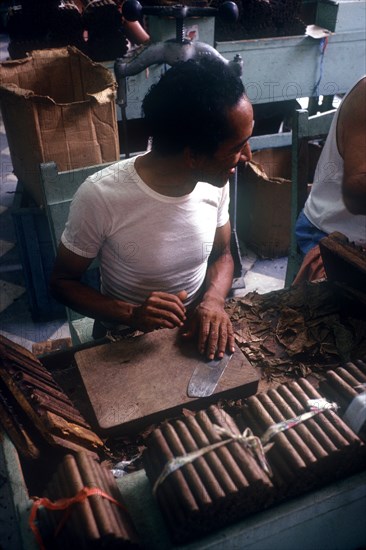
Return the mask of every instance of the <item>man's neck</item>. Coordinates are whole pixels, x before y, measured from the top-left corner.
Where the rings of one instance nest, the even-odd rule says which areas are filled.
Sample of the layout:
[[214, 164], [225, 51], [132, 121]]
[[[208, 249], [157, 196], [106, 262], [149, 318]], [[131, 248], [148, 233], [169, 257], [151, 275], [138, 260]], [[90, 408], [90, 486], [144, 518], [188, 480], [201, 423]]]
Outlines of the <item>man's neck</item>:
[[135, 168], [138, 174], [147, 186], [156, 192], [165, 196], [178, 197], [186, 195], [192, 192], [196, 185], [197, 181], [193, 176], [184, 159], [184, 155], [161, 156], [151, 151], [145, 155], [138, 157], [135, 162]]

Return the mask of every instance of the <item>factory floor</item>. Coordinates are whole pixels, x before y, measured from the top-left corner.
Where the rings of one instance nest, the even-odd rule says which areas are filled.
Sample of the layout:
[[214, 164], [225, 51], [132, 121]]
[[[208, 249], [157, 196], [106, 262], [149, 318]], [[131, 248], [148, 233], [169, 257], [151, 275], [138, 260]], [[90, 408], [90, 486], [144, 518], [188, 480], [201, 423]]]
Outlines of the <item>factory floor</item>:
[[[13, 173], [9, 149], [2, 119], [0, 114], [0, 263], [0, 333], [32, 351], [33, 344], [52, 340], [68, 338], [70, 334], [66, 320], [62, 318], [45, 322], [35, 321], [30, 312], [29, 301], [25, 287], [24, 270], [20, 257], [19, 245], [16, 239], [12, 214], [12, 210], [16, 193], [17, 179]], [[263, 293], [283, 288], [286, 270], [287, 258], [283, 258], [272, 260], [259, 260], [253, 254], [246, 252], [242, 257], [242, 265], [246, 273], [244, 278], [245, 288], [241, 285], [233, 291], [235, 295], [243, 295], [254, 290]], [[8, 56], [6, 36], [0, 34], [0, 61], [6, 60]]]

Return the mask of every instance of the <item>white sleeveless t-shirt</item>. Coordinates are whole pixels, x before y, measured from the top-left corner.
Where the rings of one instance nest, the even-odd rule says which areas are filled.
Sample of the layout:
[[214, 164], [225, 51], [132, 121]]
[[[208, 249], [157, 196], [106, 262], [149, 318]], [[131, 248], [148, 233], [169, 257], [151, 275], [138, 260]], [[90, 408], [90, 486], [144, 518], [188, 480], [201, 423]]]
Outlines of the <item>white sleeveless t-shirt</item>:
[[306, 216], [313, 225], [322, 231], [328, 234], [334, 231], [338, 231], [344, 234], [352, 242], [364, 245], [366, 244], [366, 216], [362, 215], [354, 215], [348, 211], [343, 201], [342, 194], [342, 184], [344, 168], [343, 160], [338, 150], [336, 135], [337, 129], [337, 124], [341, 107], [344, 100], [358, 83], [358, 81], [348, 93], [344, 97], [335, 115], [327, 138], [316, 168], [311, 192], [304, 206], [304, 212]]

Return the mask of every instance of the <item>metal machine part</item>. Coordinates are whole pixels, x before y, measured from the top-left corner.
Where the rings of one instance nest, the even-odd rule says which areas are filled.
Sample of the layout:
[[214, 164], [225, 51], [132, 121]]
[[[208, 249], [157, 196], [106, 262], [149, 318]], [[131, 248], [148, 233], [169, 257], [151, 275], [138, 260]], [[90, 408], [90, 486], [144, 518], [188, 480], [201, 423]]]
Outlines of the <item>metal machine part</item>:
[[155, 64], [167, 64], [172, 66], [178, 62], [205, 56], [212, 56], [220, 59], [225, 63], [230, 64], [240, 77], [242, 70], [241, 56], [236, 55], [232, 61], [228, 61], [214, 47], [202, 42], [194, 42], [184, 37], [184, 20], [189, 17], [197, 17], [218, 16], [234, 22], [238, 16], [238, 9], [235, 3], [230, 1], [224, 2], [219, 9], [190, 7], [182, 5], [142, 7], [138, 0], [127, 0], [123, 5], [123, 16], [129, 21], [136, 21], [143, 15], [152, 15], [174, 17], [176, 21], [176, 39], [161, 42], [151, 43], [143, 47], [130, 59], [126, 56], [115, 61], [114, 68], [118, 85], [117, 102], [122, 108], [126, 106], [126, 83], [125, 78], [139, 73], [148, 67]]

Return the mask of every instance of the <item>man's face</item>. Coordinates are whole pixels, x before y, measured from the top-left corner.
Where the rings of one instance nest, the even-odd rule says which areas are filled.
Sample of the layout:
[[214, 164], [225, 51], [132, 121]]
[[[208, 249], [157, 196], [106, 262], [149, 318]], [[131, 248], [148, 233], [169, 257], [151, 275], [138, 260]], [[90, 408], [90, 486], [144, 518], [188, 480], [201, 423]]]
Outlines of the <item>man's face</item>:
[[248, 141], [252, 133], [253, 125], [253, 112], [251, 104], [243, 97], [236, 106], [232, 107], [228, 112], [228, 121], [231, 128], [231, 136], [221, 144], [213, 156], [201, 155], [199, 162], [200, 181], [205, 181], [217, 187], [223, 187], [227, 182], [230, 175], [234, 173], [236, 165], [240, 162], [248, 162], [251, 158], [251, 151]]

